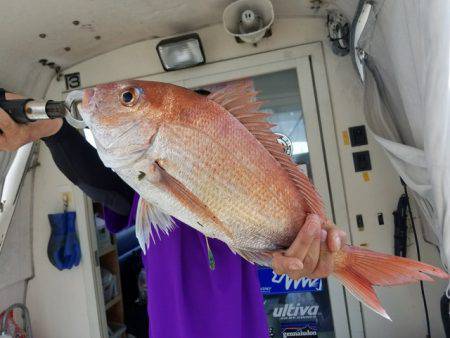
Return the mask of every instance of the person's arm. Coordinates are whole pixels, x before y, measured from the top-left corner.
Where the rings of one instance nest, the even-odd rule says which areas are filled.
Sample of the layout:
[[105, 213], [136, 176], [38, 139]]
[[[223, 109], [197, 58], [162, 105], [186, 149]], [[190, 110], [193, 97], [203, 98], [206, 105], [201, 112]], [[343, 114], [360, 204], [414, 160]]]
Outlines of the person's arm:
[[[135, 192], [110, 169], [104, 166], [96, 151], [77, 130], [72, 127], [64, 120], [60, 119], [36, 121], [28, 124], [18, 124], [4, 111], [0, 108], [0, 150], [9, 151], [17, 150], [21, 146], [27, 143], [43, 139], [48, 147], [57, 166], [68, 179], [94, 200], [104, 205], [119, 215], [128, 216]], [[8, 100], [22, 98], [19, 94], [5, 93]]]
[[[63, 122], [61, 119], [45, 120], [36, 121], [28, 124], [17, 124], [4, 110], [0, 108], [0, 150], [5, 151], [14, 151], [25, 144], [36, 141], [43, 137], [49, 136], [55, 134], [60, 129]], [[19, 95], [11, 93], [6, 93], [5, 95], [7, 100], [22, 99], [23, 97]]]
[[134, 193], [133, 189], [123, 182], [117, 174], [109, 168], [104, 166], [95, 148], [91, 146], [83, 136], [79, 132], [64, 121], [59, 131], [51, 136], [42, 138], [48, 147], [57, 166], [68, 179], [94, 200], [101, 203], [108, 208], [121, 215], [127, 216], [130, 211]]

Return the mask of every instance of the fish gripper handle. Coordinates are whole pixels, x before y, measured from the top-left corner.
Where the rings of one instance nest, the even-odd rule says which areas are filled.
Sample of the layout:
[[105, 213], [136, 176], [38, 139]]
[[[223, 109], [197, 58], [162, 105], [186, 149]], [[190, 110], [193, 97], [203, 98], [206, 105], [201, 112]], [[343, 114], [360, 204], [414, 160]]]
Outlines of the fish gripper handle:
[[12, 119], [16, 122], [21, 124], [28, 123], [33, 121], [26, 115], [26, 104], [33, 99], [24, 99], [6, 100], [5, 90], [2, 88], [0, 88], [0, 107], [9, 114]]

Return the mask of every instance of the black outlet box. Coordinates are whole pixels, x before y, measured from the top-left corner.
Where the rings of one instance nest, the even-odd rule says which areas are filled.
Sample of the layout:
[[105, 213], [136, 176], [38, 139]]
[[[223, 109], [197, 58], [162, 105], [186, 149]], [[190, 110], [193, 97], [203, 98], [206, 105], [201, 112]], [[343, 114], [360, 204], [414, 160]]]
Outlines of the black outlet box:
[[357, 226], [360, 231], [364, 230], [364, 225], [363, 216], [361, 214], [357, 214], [359, 215], [356, 215]]
[[378, 220], [378, 224], [380, 225], [384, 225], [384, 218], [383, 213], [379, 212], [377, 215]]
[[355, 170], [355, 172], [368, 171], [372, 169], [370, 156], [369, 151], [363, 151], [359, 152], [354, 152], [353, 155], [353, 159]]
[[364, 125], [359, 126], [351, 127], [349, 129], [349, 133], [351, 145], [353, 147], [365, 145], [369, 144], [368, 143], [366, 129]]

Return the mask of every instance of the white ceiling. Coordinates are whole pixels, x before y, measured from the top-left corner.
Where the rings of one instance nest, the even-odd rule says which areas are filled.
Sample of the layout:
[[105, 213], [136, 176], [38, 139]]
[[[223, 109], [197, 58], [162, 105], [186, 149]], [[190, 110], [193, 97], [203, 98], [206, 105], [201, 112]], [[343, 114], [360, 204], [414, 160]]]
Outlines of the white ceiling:
[[[2, 6], [2, 17], [0, 21], [0, 85], [11, 90], [33, 92], [30, 87], [39, 79], [50, 79], [55, 73], [48, 68], [41, 66], [37, 61], [43, 58], [60, 65], [63, 69], [81, 61], [131, 43], [151, 38], [169, 36], [190, 31], [221, 22], [223, 10], [232, 0], [123, 0], [119, 1], [103, 0], [19, 0], [12, 1], [1, 0]], [[272, 0], [277, 17], [286, 17], [310, 15], [320, 15], [323, 11], [318, 12], [311, 9], [311, 0]], [[78, 25], [72, 24], [75, 20], [80, 21]], [[45, 33], [45, 38], [38, 37]], [[64, 50], [68, 46], [70, 50]]]

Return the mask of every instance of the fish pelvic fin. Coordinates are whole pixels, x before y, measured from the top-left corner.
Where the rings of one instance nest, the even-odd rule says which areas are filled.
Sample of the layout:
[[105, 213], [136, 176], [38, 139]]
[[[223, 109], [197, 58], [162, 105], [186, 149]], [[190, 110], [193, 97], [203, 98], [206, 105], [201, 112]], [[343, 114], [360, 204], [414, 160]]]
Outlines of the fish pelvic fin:
[[160, 240], [160, 231], [167, 235], [168, 235], [170, 231], [174, 229], [175, 224], [172, 218], [155, 206], [146, 201], [142, 197], [139, 199], [136, 216], [135, 233], [141, 248], [145, 254], [150, 244], [150, 237], [155, 244], [155, 238], [157, 235]]
[[285, 170], [301, 195], [308, 209], [307, 212], [319, 215], [324, 220], [326, 219], [323, 206], [323, 201], [308, 177], [301, 172], [290, 156], [285, 153], [284, 148], [278, 141], [279, 136], [272, 132], [271, 128], [275, 125], [268, 122], [267, 118], [271, 114], [258, 111], [264, 102], [258, 101], [256, 97], [258, 93], [253, 90], [253, 81], [244, 81], [241, 83], [233, 83], [209, 95], [208, 98], [220, 105], [236, 118], [266, 149]]
[[349, 246], [345, 246], [341, 251], [337, 253], [335, 260], [335, 270], [333, 274], [345, 287], [352, 294], [360, 301], [375, 312], [385, 318], [391, 320], [385, 310], [382, 306], [372, 286], [390, 286], [414, 283], [420, 281], [434, 281], [429, 275], [439, 278], [446, 279], [450, 279], [450, 275], [440, 269], [425, 263], [419, 262], [411, 259], [375, 252], [357, 247]]

